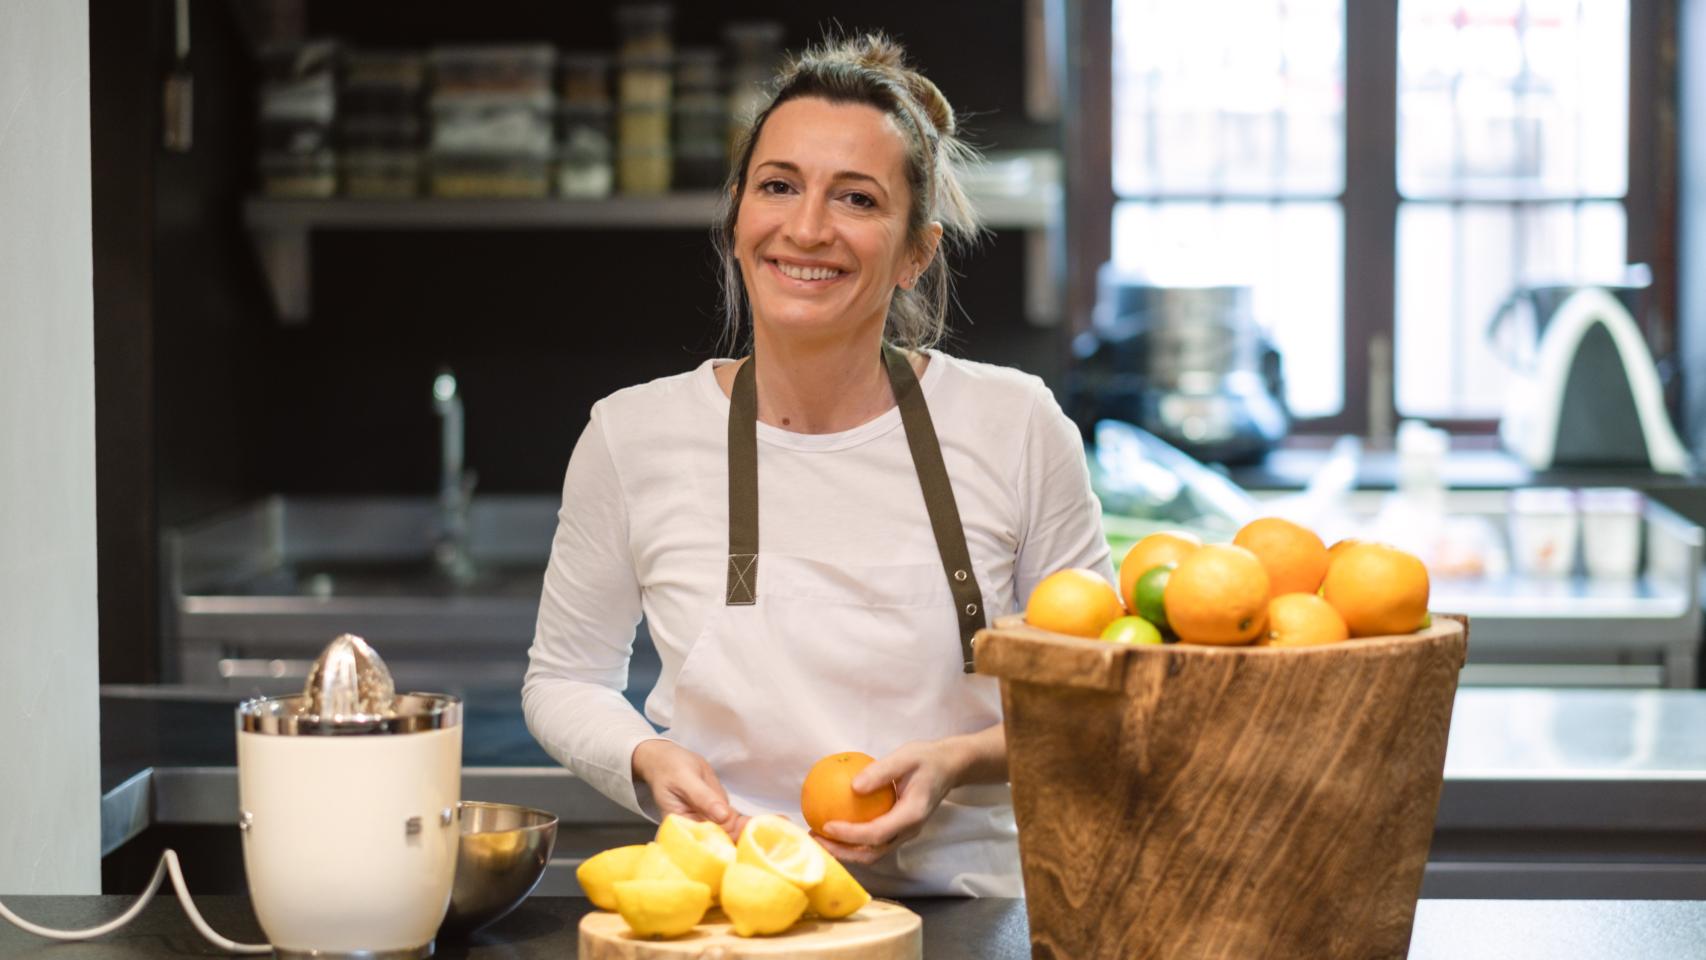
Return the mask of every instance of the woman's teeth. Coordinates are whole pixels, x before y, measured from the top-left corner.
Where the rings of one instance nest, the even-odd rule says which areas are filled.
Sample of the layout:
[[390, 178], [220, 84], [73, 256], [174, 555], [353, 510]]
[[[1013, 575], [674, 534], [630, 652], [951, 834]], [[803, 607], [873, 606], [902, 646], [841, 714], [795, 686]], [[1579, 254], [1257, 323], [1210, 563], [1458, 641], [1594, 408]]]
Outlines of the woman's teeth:
[[832, 268], [824, 267], [800, 267], [778, 261], [774, 261], [780, 272], [787, 277], [798, 280], [824, 280], [833, 278], [840, 275], [842, 271]]

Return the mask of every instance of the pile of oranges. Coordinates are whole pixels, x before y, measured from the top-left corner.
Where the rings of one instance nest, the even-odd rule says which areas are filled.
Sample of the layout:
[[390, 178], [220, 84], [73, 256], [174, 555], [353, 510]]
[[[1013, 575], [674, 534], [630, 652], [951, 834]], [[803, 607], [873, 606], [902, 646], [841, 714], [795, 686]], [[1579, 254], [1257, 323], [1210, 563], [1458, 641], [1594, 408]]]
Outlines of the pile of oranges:
[[1346, 539], [1328, 548], [1317, 534], [1291, 521], [1272, 517], [1254, 520], [1239, 530], [1230, 544], [1203, 544], [1197, 536], [1181, 531], [1154, 533], [1133, 544], [1120, 566], [1118, 591], [1093, 571], [1069, 568], [1050, 575], [1031, 593], [1025, 616], [1027, 623], [1044, 630], [1127, 643], [1179, 642], [1215, 645], [1311, 646], [1361, 637], [1410, 633], [1428, 626], [1429, 579], [1425, 566], [1416, 556], [1389, 545]]

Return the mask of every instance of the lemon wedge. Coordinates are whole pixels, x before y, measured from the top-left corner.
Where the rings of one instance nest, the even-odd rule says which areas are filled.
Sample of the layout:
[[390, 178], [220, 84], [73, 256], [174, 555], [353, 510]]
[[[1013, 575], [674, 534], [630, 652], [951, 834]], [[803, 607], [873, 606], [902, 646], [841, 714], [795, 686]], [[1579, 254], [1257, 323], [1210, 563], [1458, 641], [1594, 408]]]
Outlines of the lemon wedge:
[[690, 879], [707, 884], [711, 888], [713, 904], [718, 901], [721, 882], [725, 870], [736, 858], [735, 846], [723, 829], [714, 823], [692, 820], [673, 813], [665, 816], [656, 835], [656, 843], [684, 873]]
[[871, 901], [871, 896], [839, 861], [825, 853], [825, 876], [823, 881], [807, 891], [811, 909], [824, 919], [840, 919], [851, 915]]
[[653, 938], [671, 938], [687, 933], [702, 919], [710, 904], [710, 890], [705, 884], [689, 880], [638, 879], [619, 882], [614, 885], [618, 912], [637, 936]]
[[584, 861], [576, 870], [576, 878], [585, 894], [594, 905], [604, 910], [615, 911], [617, 907], [614, 889], [615, 883], [634, 879], [640, 859], [646, 848], [644, 844], [634, 844], [605, 850]]
[[794, 884], [758, 866], [738, 862], [728, 867], [723, 877], [722, 908], [729, 919], [734, 933], [742, 937], [769, 935], [784, 932], [799, 919], [808, 905], [808, 897]]
[[654, 841], [646, 844], [638, 860], [632, 879], [685, 881], [694, 879], [688, 875], [677, 865], [660, 844]]
[[736, 845], [736, 861], [764, 869], [805, 891], [821, 883], [825, 875], [825, 859], [831, 859], [803, 828], [779, 815], [767, 814], [752, 817], [747, 823]]

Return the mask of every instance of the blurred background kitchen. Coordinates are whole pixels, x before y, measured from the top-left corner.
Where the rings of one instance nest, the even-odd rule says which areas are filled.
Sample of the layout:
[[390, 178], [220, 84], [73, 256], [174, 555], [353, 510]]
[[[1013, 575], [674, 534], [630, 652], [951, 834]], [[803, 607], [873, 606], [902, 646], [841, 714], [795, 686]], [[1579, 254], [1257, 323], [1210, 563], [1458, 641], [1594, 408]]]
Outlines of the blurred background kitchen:
[[[1706, 693], [1699, 692], [1706, 401], [1706, 13], [1679, 0], [993, 0], [976, 3], [479, 3], [352, 4], [318, 0], [17, 1], [0, 11], [0, 113], [22, 118], [0, 145], [0, 371], [8, 514], [0, 572], [32, 572], [0, 587], [0, 711], [29, 743], [0, 745], [7, 770], [47, 762], [53, 790], [6, 784], [27, 815], [0, 829], [0, 850], [61, 825], [100, 858], [100, 875], [0, 856], [0, 891], [137, 890], [165, 845], [186, 856], [196, 889], [241, 890], [230, 710], [242, 697], [298, 690], [316, 652], [343, 630], [372, 640], [403, 687], [454, 692], [467, 698], [464, 795], [547, 807], [566, 825], [543, 891], [573, 892], [577, 858], [645, 829], [550, 763], [523, 728], [518, 699], [564, 468], [593, 401], [622, 386], [687, 369], [717, 350], [718, 294], [708, 232], [732, 134], [778, 60], [835, 27], [893, 32], [940, 85], [989, 156], [971, 191], [993, 233], [962, 262], [951, 351], [1040, 374], [1081, 427], [1116, 558], [1144, 532], [1181, 525], [1223, 539], [1250, 516], [1280, 512], [1324, 534], [1392, 540], [1430, 563], [1434, 609], [1468, 613], [1474, 622], [1425, 896], [1706, 898]], [[57, 295], [77, 272], [35, 270], [55, 249], [80, 260], [93, 303]], [[642, 627], [627, 693], [642, 701], [657, 669]], [[72, 722], [31, 713], [38, 696], [66, 703]], [[75, 213], [87, 232], [45, 230]]]

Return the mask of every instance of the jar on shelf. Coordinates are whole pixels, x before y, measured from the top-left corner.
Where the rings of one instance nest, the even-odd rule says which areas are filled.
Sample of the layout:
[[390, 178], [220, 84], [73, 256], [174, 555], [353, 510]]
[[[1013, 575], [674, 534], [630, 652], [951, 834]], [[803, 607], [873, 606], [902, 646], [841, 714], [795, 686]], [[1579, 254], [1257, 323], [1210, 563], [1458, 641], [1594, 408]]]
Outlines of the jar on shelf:
[[420, 150], [362, 149], [341, 153], [339, 161], [343, 196], [360, 199], [404, 199], [419, 196], [422, 166]]
[[609, 54], [599, 51], [564, 51], [559, 56], [559, 102], [566, 106], [608, 105], [610, 101], [609, 80], [612, 58]]
[[671, 144], [670, 131], [671, 113], [667, 105], [622, 106], [617, 115], [617, 142], [622, 150], [663, 150], [667, 152]]
[[431, 186], [433, 195], [442, 198], [541, 198], [549, 195], [550, 154], [534, 156], [494, 154], [435, 154], [431, 159]]
[[768, 100], [772, 82], [783, 59], [782, 40], [785, 30], [780, 22], [769, 20], [731, 22], [725, 26], [723, 33], [730, 55], [728, 73], [728, 141], [731, 150]]
[[435, 95], [479, 95], [550, 96], [556, 57], [555, 48], [548, 44], [521, 45], [472, 45], [435, 47], [429, 54]]
[[619, 148], [617, 156], [617, 180], [620, 193], [631, 195], [658, 195], [666, 193], [671, 189], [672, 158], [670, 150], [666, 147], [662, 149], [635, 149]]
[[426, 76], [426, 58], [419, 53], [367, 50], [350, 50], [345, 53], [343, 63], [342, 86], [338, 97], [341, 117], [413, 117], [419, 115]]
[[307, 153], [262, 153], [259, 162], [261, 192], [267, 196], [281, 198], [326, 198], [335, 195], [337, 187], [337, 168], [334, 154], [329, 149]]
[[577, 198], [599, 198], [611, 194], [615, 177], [611, 122], [612, 111], [608, 103], [564, 103], [559, 110], [559, 125], [556, 170], [556, 188], [559, 196]]
[[333, 40], [316, 40], [306, 42], [275, 44], [265, 47], [260, 54], [262, 80], [258, 101], [259, 143], [264, 154], [317, 154], [331, 147], [337, 110], [337, 71], [341, 47]]
[[723, 53], [716, 47], [685, 47], [676, 51], [674, 65], [676, 90], [679, 96], [694, 92], [715, 93], [721, 89], [723, 80], [721, 62]]
[[637, 105], [668, 104], [672, 97], [672, 61], [668, 55], [624, 55], [618, 59], [618, 101], [623, 105]]
[[622, 56], [659, 56], [667, 58], [674, 50], [671, 33], [673, 22], [673, 6], [668, 3], [624, 3], [614, 10], [620, 41], [619, 50]]
[[553, 133], [552, 99], [546, 94], [519, 96], [504, 94], [463, 94], [453, 96], [435, 95], [432, 102], [433, 126], [431, 145], [434, 152], [543, 155], [550, 152]]

